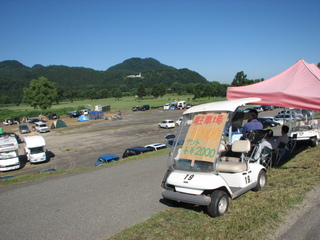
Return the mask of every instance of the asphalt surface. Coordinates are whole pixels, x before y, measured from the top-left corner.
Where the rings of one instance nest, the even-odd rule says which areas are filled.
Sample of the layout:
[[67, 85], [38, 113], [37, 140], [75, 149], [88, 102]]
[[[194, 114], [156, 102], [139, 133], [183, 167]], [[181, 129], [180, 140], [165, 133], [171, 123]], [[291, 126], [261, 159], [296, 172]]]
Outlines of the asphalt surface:
[[291, 209], [289, 214], [286, 216], [284, 224], [280, 227], [271, 239], [276, 240], [320, 240], [320, 204], [319, 200], [320, 198], [320, 186], [317, 186], [312, 190], [308, 193], [304, 201], [300, 204]]
[[136, 223], [144, 221], [160, 211], [164, 210], [167, 206], [160, 203], [161, 195], [161, 189], [160, 184], [167, 167], [167, 155], [119, 164], [108, 168], [99, 168], [91, 171], [50, 178], [45, 180], [9, 186], [0, 188], [1, 215], [0, 222], [1, 230], [0, 239], [26, 239], [30, 240], [69, 239], [100, 239], [105, 239]]

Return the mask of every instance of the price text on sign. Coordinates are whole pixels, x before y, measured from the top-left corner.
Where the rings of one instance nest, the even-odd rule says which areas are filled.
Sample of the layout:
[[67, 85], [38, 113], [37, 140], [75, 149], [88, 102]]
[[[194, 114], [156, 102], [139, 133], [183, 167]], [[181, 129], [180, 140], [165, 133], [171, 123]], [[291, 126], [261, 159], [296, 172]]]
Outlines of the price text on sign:
[[194, 163], [195, 160], [200, 160], [205, 161], [214, 162], [216, 153], [219, 145], [222, 134], [227, 118], [227, 113], [216, 114], [218, 113], [210, 113], [208, 114], [200, 114], [195, 117], [187, 133], [186, 140], [183, 144], [181, 153], [180, 158], [190, 159]]

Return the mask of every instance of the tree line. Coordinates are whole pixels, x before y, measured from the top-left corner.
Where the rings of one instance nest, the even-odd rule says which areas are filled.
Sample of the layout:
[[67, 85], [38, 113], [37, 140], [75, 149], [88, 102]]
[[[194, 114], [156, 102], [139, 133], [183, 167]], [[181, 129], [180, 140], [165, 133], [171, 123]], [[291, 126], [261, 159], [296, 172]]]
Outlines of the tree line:
[[[148, 88], [142, 83], [139, 84], [137, 88], [133, 88], [128, 92], [124, 92], [119, 88], [114, 88], [110, 90], [106, 89], [107, 88], [96, 90], [94, 88], [85, 90], [81, 89], [65, 89], [57, 87], [56, 83], [50, 82], [46, 77], [39, 77], [41, 78], [31, 80], [29, 87], [23, 88], [24, 94], [23, 101], [36, 109], [39, 108], [44, 110], [50, 108], [53, 103], [59, 104], [62, 101], [68, 101], [72, 102], [77, 99], [104, 99], [113, 97], [119, 99], [125, 96], [136, 96], [141, 99], [146, 96], [152, 96], [156, 98], [161, 97], [168, 93], [175, 93], [179, 95], [193, 94], [193, 99], [197, 99], [205, 97], [225, 97], [227, 89], [230, 85], [228, 84], [221, 84], [217, 81], [205, 83], [190, 83], [184, 84], [180, 82], [173, 82], [169, 87], [161, 83]], [[247, 79], [247, 75], [242, 71], [236, 74], [232, 82], [231, 86], [241, 86], [263, 81], [263, 79], [249, 80]]]

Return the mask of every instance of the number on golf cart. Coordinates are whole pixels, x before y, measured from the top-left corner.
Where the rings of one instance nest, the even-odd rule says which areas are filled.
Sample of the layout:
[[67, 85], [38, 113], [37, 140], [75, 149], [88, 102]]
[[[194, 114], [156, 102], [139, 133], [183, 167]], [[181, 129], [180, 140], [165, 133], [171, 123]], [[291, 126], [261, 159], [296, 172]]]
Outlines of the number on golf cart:
[[185, 180], [190, 180], [188, 181], [193, 180], [191, 179], [195, 176], [192, 174], [187, 174], [184, 179]]
[[245, 180], [246, 184], [250, 183], [251, 182], [250, 177], [249, 175], [245, 177]]

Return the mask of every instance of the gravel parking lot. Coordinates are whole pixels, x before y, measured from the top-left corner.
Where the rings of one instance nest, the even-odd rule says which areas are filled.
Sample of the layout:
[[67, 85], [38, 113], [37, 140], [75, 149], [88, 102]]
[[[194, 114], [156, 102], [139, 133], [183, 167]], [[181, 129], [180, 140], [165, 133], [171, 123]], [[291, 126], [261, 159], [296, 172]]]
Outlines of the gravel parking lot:
[[[36, 173], [43, 170], [49, 169], [64, 170], [71, 169], [94, 166], [97, 157], [103, 154], [115, 154], [121, 157], [126, 148], [145, 145], [158, 142], [166, 144], [165, 133], [175, 133], [177, 129], [162, 129], [158, 128], [158, 123], [163, 120], [167, 119], [171, 119], [175, 121], [182, 115], [183, 111], [175, 110], [170, 110], [150, 109], [152, 110], [135, 112], [129, 111], [122, 111], [123, 120], [93, 120], [85, 122], [78, 122], [76, 118], [62, 117], [68, 127], [64, 128], [53, 129], [48, 133], [40, 133], [45, 138], [48, 152], [54, 155], [49, 162], [31, 165], [26, 160], [24, 154], [24, 143], [20, 144], [19, 152], [22, 165], [22, 169], [9, 172], [0, 172], [0, 176], [11, 175], [18, 175], [30, 173]], [[16, 132], [22, 139], [23, 135], [18, 133], [18, 125], [3, 126], [4, 132]], [[107, 113], [108, 117], [117, 114], [116, 113]], [[46, 122], [50, 128], [52, 121]]]

